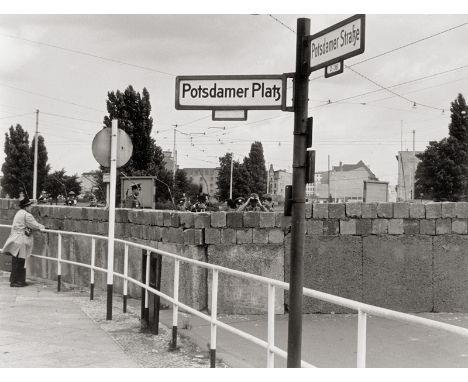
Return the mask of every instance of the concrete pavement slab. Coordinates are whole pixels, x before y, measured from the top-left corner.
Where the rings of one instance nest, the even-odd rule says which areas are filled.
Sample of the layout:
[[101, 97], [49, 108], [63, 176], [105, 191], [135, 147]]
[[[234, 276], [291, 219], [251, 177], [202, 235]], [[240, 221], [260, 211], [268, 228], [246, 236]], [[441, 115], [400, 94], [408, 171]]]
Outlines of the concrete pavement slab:
[[125, 354], [122, 348], [104, 331], [83, 312], [70, 296], [57, 293], [51, 286], [40, 283], [34, 283], [24, 288], [10, 288], [9, 283], [6, 277], [0, 277], [0, 321], [2, 325], [0, 332], [0, 367], [24, 368], [39, 367], [138, 367], [138, 364]]

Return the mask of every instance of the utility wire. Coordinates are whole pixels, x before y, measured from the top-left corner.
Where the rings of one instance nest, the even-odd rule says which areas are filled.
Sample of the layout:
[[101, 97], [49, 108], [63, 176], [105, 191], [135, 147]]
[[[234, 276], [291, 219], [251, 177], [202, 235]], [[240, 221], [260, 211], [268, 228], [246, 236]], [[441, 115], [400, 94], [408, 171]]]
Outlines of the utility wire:
[[127, 62], [120, 60], [91, 53], [65, 47], [40, 41], [28, 39], [16, 36], [0, 33], [0, 37], [1, 36], [8, 38], [15, 39], [35, 44], [49, 47], [72, 53], [90, 57], [105, 61], [116, 63], [122, 65], [133, 67], [173, 77], [177, 77], [173, 74], [149, 67]]
[[78, 107], [82, 108], [99, 112], [105, 112], [102, 110], [98, 109], [88, 106], [84, 105], [58, 98], [49, 96], [47, 95], [25, 89], [24, 89], [14, 86], [2, 83], [0, 83], [0, 86], [12, 89], [26, 93], [33, 95], [38, 96], [49, 99], [59, 102], [69, 104]]

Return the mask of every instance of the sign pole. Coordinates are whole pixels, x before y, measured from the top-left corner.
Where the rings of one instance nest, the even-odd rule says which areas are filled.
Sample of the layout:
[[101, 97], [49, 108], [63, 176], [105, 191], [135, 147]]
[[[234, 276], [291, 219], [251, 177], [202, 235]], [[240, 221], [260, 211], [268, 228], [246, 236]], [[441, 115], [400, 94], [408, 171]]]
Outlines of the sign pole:
[[114, 252], [115, 216], [116, 179], [117, 159], [118, 120], [112, 120], [111, 142], [110, 175], [109, 200], [109, 208], [108, 231], [108, 240], [107, 285], [107, 311], [106, 320], [112, 320], [112, 305], [113, 283]]
[[289, 310], [287, 368], [301, 368], [302, 326], [303, 282], [303, 256], [305, 229], [305, 205], [307, 134], [308, 102], [308, 84], [311, 50], [307, 37], [310, 33], [310, 19], [300, 17], [297, 21], [296, 64], [296, 72], [294, 78], [294, 142], [292, 188], [292, 213], [291, 234], [290, 269]]
[[33, 183], [33, 195], [32, 199], [36, 200], [37, 202], [37, 189], [38, 175], [37, 171], [38, 161], [38, 131], [39, 115], [39, 111], [37, 108], [36, 113], [36, 123], [35, 138], [34, 143], [35, 141], [34, 160]]

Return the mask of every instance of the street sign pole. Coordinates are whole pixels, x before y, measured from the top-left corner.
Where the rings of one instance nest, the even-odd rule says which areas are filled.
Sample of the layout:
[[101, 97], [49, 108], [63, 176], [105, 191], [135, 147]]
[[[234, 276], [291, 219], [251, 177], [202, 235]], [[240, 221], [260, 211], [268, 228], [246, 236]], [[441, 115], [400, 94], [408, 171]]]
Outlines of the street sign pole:
[[289, 309], [287, 367], [301, 368], [302, 326], [303, 284], [303, 256], [305, 229], [305, 203], [307, 140], [308, 92], [309, 73], [311, 50], [307, 37], [310, 33], [310, 19], [300, 18], [297, 21], [296, 66], [296, 72], [294, 78], [294, 143], [292, 185], [292, 212], [291, 235], [290, 268]]
[[110, 160], [110, 185], [109, 189], [110, 193], [109, 198], [109, 208], [108, 231], [108, 239], [107, 284], [107, 309], [106, 320], [112, 320], [112, 305], [113, 283], [114, 254], [115, 216], [116, 183], [117, 158], [118, 120], [114, 119], [112, 122]]

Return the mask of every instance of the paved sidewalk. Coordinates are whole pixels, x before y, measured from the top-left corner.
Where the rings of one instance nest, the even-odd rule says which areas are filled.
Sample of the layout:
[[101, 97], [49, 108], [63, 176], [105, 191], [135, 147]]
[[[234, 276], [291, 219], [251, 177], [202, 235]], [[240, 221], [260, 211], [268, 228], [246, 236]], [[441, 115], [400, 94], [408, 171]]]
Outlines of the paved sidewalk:
[[88, 368], [95, 367], [103, 368], [108, 367], [139, 367], [136, 363], [126, 355], [120, 346], [105, 332], [83, 312], [70, 295], [57, 293], [50, 285], [34, 281], [26, 288], [10, 288], [6, 273], [0, 273], [0, 367], [28, 368], [33, 367], [84, 367]]
[[[434, 329], [376, 317], [368, 317], [367, 336], [367, 367], [430, 368], [440, 367], [447, 368], [468, 367], [468, 338]], [[303, 334], [302, 355], [304, 360], [318, 367], [336, 368], [345, 367], [355, 368], [357, 348], [357, 314], [308, 314], [303, 316]], [[217, 357], [232, 367], [266, 367], [266, 350], [223, 329], [218, 329], [217, 340]], [[190, 338], [196, 345], [206, 347], [210, 340], [210, 324], [197, 317], [181, 313], [179, 320], [180, 324], [179, 333]], [[252, 315], [250, 316], [221, 316], [221, 321], [228, 323], [239, 329], [267, 341], [267, 320], [265, 315]], [[468, 328], [468, 313], [425, 313], [420, 316]], [[287, 351], [288, 315], [276, 315], [275, 320], [275, 345]], [[161, 322], [169, 328], [172, 324], [172, 310], [162, 310], [161, 315]], [[287, 362], [275, 355], [275, 367], [285, 367]]]

